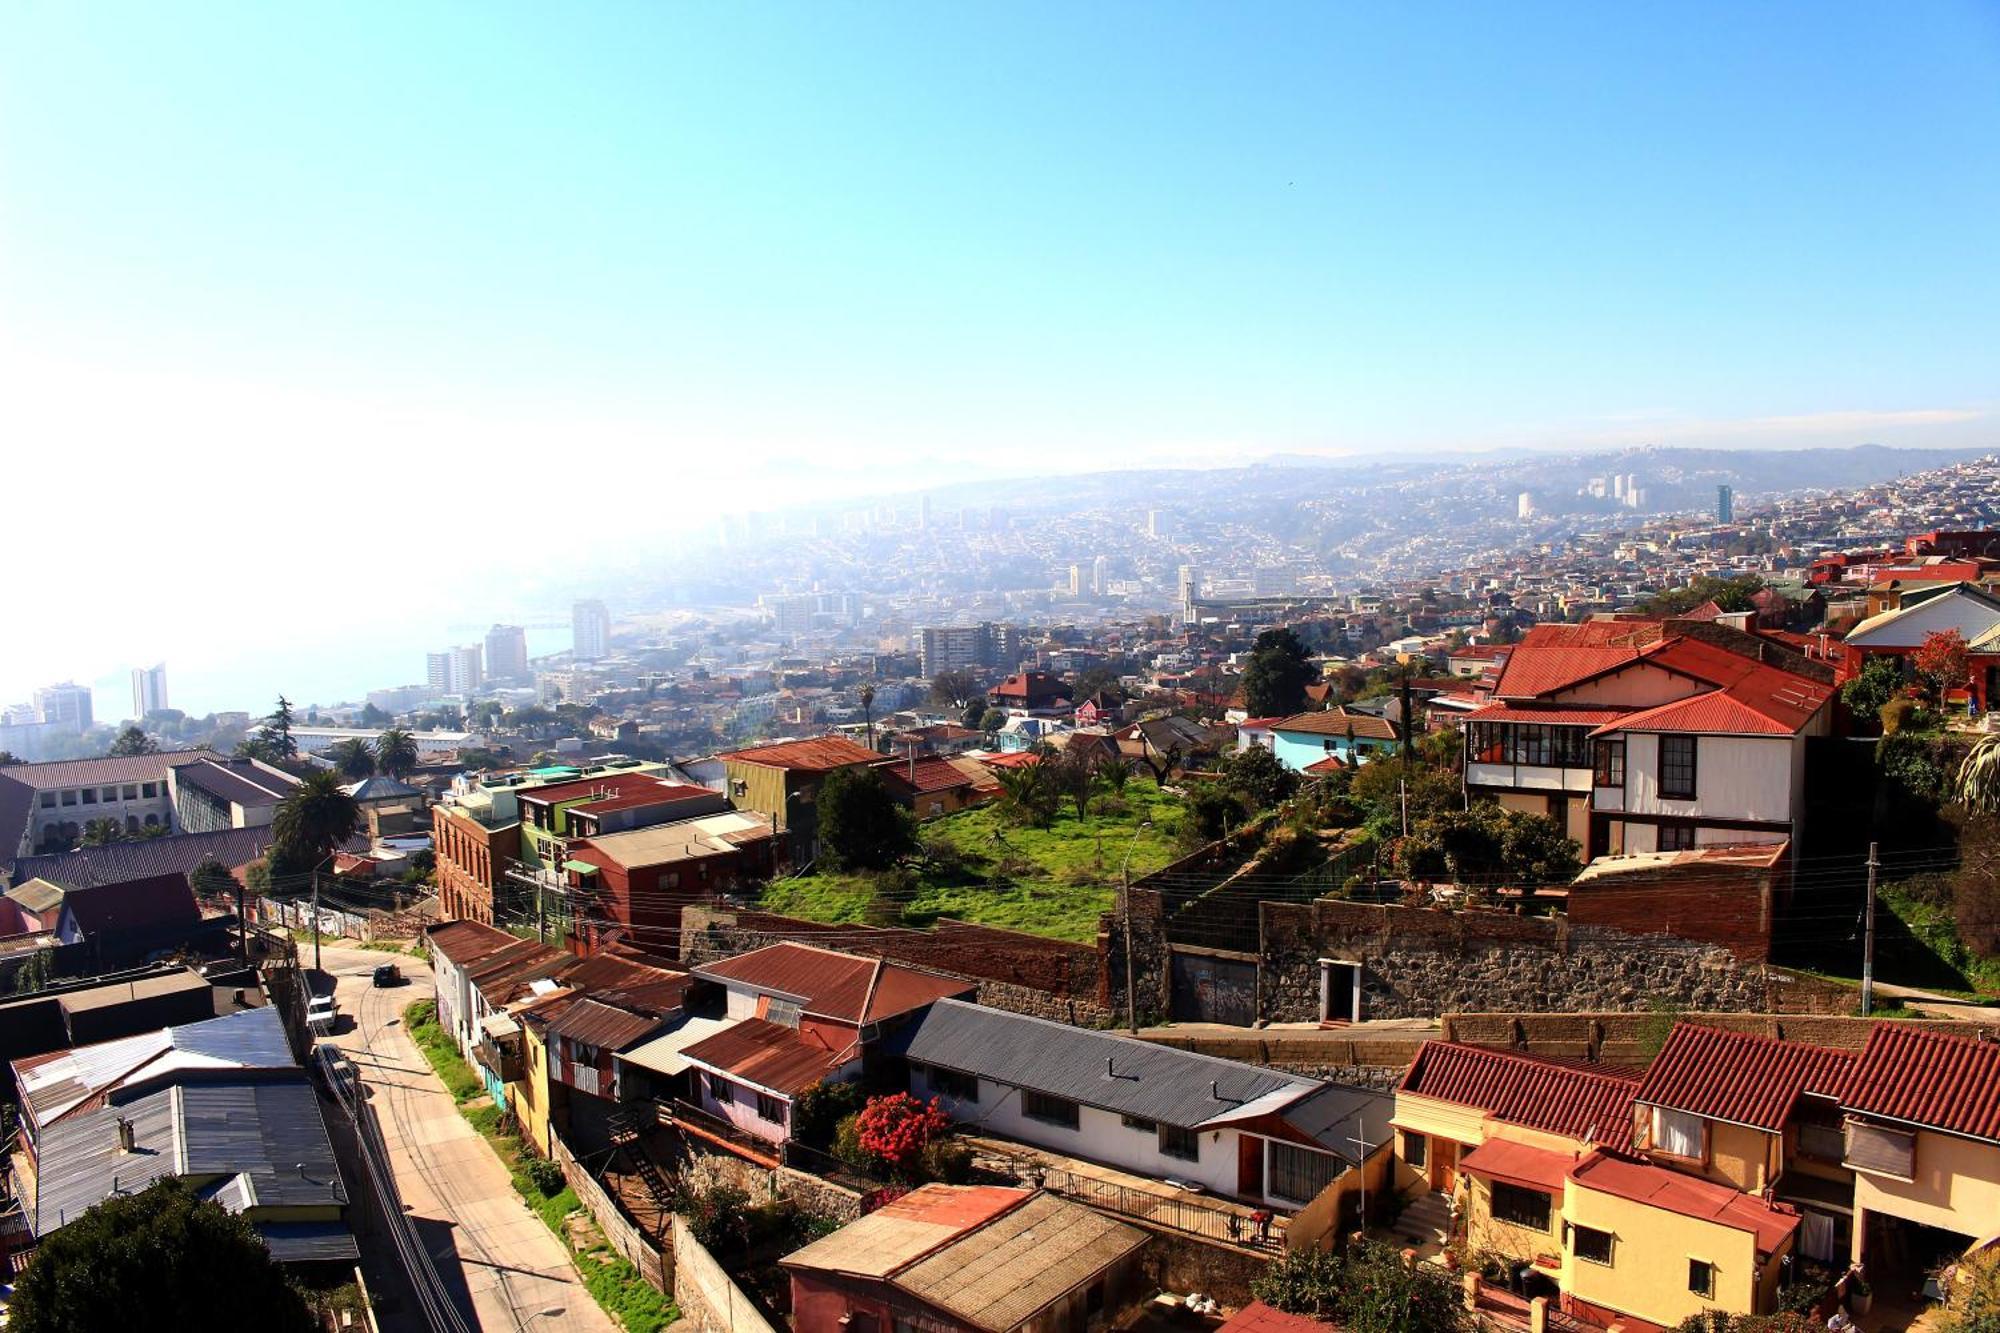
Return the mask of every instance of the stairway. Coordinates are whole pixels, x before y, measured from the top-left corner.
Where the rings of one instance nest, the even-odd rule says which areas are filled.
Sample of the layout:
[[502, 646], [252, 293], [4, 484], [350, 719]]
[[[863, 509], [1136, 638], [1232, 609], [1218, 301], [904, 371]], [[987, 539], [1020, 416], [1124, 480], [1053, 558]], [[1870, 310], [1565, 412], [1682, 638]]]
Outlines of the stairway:
[[1443, 1244], [1448, 1240], [1450, 1224], [1450, 1210], [1445, 1194], [1427, 1192], [1416, 1197], [1398, 1217], [1392, 1228], [1393, 1235], [1414, 1244]]

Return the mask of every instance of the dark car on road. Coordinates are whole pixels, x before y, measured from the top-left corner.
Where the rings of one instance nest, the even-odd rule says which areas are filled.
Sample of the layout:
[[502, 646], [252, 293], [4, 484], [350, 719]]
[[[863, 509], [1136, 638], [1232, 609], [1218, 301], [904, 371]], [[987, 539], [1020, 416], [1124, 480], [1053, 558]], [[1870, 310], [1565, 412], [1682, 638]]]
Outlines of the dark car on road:
[[373, 985], [378, 988], [392, 987], [401, 984], [403, 977], [398, 965], [394, 963], [382, 963], [375, 968], [372, 975]]

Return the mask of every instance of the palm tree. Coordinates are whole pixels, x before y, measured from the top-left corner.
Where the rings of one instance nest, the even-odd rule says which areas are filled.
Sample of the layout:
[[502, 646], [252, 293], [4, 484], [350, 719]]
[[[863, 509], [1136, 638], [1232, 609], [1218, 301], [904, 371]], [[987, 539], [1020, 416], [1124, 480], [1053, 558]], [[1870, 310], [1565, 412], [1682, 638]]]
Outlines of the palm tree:
[[1980, 737], [1963, 760], [1957, 776], [1958, 797], [1965, 805], [1976, 810], [1991, 811], [2000, 808], [2000, 733], [1989, 733]]
[[404, 779], [418, 764], [418, 749], [414, 737], [407, 731], [397, 728], [391, 728], [382, 732], [375, 743], [375, 759], [380, 770], [399, 780]]
[[373, 775], [376, 770], [376, 758], [374, 750], [363, 739], [351, 738], [340, 742], [328, 751], [327, 757], [338, 772], [351, 781], [361, 781]]
[[125, 840], [123, 826], [114, 818], [95, 818], [86, 823], [81, 839], [82, 845], [89, 846], [101, 846]]
[[867, 739], [867, 747], [872, 750], [875, 746], [874, 733], [872, 723], [872, 705], [876, 696], [875, 688], [871, 685], [863, 685], [859, 692], [860, 703], [863, 708]]
[[278, 807], [272, 821], [273, 857], [289, 873], [315, 870], [360, 829], [362, 822], [361, 808], [354, 798], [342, 789], [338, 772], [324, 769], [310, 773]]

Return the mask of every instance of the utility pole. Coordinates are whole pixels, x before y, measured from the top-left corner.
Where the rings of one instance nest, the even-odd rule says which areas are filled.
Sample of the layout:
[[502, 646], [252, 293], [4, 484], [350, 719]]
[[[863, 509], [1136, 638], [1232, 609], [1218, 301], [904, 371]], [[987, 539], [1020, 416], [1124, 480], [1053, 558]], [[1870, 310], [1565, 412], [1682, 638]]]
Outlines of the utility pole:
[[1365, 1234], [1368, 1224], [1368, 1202], [1366, 1172], [1368, 1167], [1369, 1147], [1366, 1136], [1365, 1116], [1357, 1118], [1357, 1135], [1348, 1140], [1357, 1145], [1360, 1176], [1360, 1228]]
[[1876, 928], [1877, 873], [1879, 866], [1876, 842], [1870, 842], [1867, 867], [1864, 931], [1864, 952], [1862, 972], [1861, 1007], [1862, 1017], [1872, 1016], [1874, 992], [1874, 961]]
[[1129, 1032], [1136, 1036], [1138, 1030], [1136, 1020], [1136, 994], [1135, 990], [1130, 889], [1129, 862], [1140, 833], [1152, 827], [1152, 821], [1148, 820], [1140, 823], [1136, 828], [1121, 865], [1121, 912], [1123, 919], [1123, 945], [1127, 1019]]
[[1413, 727], [1411, 705], [1411, 684], [1410, 679], [1414, 655], [1406, 653], [1400, 656], [1400, 662], [1403, 668], [1400, 684], [1400, 706], [1401, 754], [1403, 766], [1406, 771], [1410, 768], [1413, 756]]
[[242, 963], [246, 968], [249, 964], [249, 925], [247, 911], [247, 890], [241, 875], [236, 876], [235, 895], [238, 907], [239, 927], [239, 938]]
[[312, 877], [312, 923], [314, 950], [314, 972], [321, 972], [321, 923], [319, 910], [320, 898], [320, 876], [316, 870]]

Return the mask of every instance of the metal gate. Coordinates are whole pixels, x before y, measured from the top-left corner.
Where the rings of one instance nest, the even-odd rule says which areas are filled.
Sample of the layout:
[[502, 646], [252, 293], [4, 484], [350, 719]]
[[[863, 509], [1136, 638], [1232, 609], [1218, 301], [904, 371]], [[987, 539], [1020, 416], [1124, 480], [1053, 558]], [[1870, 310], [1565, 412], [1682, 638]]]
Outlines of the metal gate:
[[1171, 1013], [1175, 1021], [1197, 1021], [1249, 1026], [1256, 1021], [1257, 965], [1253, 962], [1175, 951], [1171, 954]]

